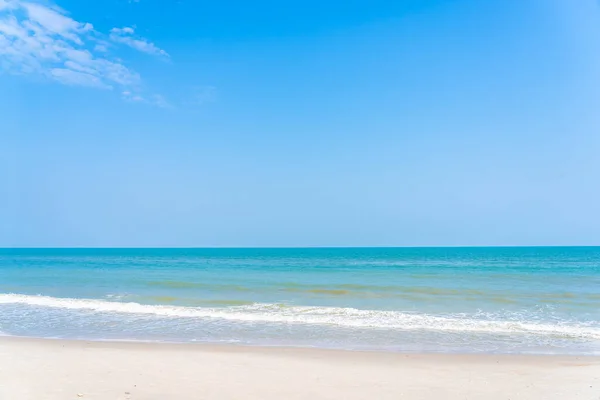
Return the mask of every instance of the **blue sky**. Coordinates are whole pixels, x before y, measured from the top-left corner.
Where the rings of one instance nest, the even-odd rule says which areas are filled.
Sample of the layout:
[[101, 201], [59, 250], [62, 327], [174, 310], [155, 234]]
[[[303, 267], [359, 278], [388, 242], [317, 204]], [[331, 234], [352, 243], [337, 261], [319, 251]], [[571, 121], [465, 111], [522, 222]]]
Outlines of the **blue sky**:
[[600, 7], [595, 0], [403, 0], [209, 2], [186, 0], [27, 1], [0, 0], [0, 246], [407, 246], [446, 245], [599, 245], [600, 237]]

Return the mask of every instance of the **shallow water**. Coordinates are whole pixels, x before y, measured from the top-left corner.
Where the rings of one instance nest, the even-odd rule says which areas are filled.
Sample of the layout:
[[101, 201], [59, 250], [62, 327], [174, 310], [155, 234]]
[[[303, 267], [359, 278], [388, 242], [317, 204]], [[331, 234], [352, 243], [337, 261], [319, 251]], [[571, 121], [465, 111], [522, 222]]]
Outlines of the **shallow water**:
[[404, 351], [477, 352], [568, 354], [600, 354], [600, 248], [547, 248], [248, 249], [0, 249], [0, 331], [7, 335], [114, 340], [192, 341]]

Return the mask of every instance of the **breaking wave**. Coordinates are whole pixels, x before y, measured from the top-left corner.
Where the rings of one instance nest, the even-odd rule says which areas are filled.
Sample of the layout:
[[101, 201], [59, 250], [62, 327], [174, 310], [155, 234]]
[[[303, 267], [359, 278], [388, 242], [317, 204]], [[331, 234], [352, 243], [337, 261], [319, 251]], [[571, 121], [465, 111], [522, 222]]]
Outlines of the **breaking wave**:
[[229, 321], [338, 326], [349, 328], [362, 328], [484, 333], [497, 334], [527, 334], [531, 335], [600, 340], [600, 326], [573, 321], [557, 321], [552, 323], [544, 321], [533, 321], [525, 316], [513, 315], [512, 319], [503, 319], [499, 317], [469, 314], [456, 314], [438, 315], [379, 310], [367, 310], [351, 308], [295, 306], [276, 304], [268, 304], [258, 303], [247, 305], [224, 307], [193, 307], [166, 305], [149, 305], [130, 302], [122, 302], [91, 299], [58, 298], [46, 296], [36, 296], [17, 294], [0, 294], [0, 305], [20, 304], [29, 306], [76, 310], [84, 310], [101, 313], [114, 313], [148, 315], [155, 315], [160, 317], [212, 319], [224, 319]]

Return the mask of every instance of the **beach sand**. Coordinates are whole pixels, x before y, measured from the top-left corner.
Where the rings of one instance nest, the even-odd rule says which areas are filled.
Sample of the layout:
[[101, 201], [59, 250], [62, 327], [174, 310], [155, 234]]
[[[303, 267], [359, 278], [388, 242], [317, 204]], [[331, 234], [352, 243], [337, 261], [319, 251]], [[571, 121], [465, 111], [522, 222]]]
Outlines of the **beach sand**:
[[561, 399], [600, 399], [600, 357], [414, 354], [375, 353], [308, 349], [172, 344], [96, 342], [27, 339], [4, 337], [0, 339], [0, 400], [59, 400], [82, 399], [107, 400], [262, 399], [421, 399], [428, 400], [503, 399]]

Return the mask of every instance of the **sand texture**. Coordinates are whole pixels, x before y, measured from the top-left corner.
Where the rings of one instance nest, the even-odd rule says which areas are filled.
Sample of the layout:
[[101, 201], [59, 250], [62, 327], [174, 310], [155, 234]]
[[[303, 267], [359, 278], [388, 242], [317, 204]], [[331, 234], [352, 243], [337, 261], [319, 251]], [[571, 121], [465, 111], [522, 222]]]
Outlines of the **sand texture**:
[[600, 358], [589, 357], [404, 354], [355, 352], [302, 349], [195, 345], [97, 342], [25, 339], [0, 337], [0, 400], [126, 400], [247, 399], [251, 400], [318, 399], [414, 399], [435, 400], [496, 399], [500, 400], [583, 399], [600, 400]]

